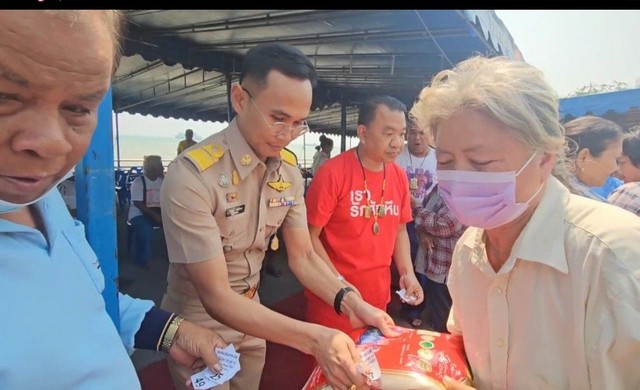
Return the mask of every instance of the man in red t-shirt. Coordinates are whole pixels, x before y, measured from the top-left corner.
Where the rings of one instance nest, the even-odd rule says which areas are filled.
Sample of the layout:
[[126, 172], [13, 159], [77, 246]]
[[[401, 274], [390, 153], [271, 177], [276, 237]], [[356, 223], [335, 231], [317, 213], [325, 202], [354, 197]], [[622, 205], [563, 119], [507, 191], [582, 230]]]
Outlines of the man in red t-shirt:
[[[408, 296], [415, 297], [409, 303], [418, 304], [423, 301], [423, 291], [415, 276], [411, 260], [409, 241], [405, 225], [412, 220], [408, 181], [405, 171], [393, 162], [402, 150], [406, 128], [405, 105], [397, 99], [389, 96], [373, 96], [360, 108], [357, 131], [360, 141], [358, 146], [325, 162], [314, 177], [306, 195], [307, 214], [310, 233], [314, 249], [329, 265], [339, 278], [356, 289], [368, 303], [385, 311], [390, 300], [390, 287], [391, 283], [390, 266], [393, 258], [400, 275], [400, 287], [405, 289]], [[307, 303], [307, 320], [347, 332], [353, 331], [347, 318], [341, 316], [330, 306], [306, 289]]]

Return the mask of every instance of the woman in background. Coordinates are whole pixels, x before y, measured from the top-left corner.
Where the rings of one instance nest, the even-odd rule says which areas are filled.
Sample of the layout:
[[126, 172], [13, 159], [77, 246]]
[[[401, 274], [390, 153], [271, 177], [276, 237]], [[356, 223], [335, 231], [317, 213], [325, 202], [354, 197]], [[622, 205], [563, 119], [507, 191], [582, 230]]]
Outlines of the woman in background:
[[330, 158], [331, 152], [333, 148], [333, 140], [329, 138], [324, 135], [320, 135], [320, 145], [316, 147], [317, 151], [313, 158], [311, 170], [312, 175], [316, 176], [315, 175], [320, 166]]
[[573, 161], [573, 175], [569, 180], [570, 189], [576, 194], [600, 201], [607, 201], [591, 187], [602, 187], [612, 175], [618, 171], [618, 159], [622, 154], [623, 129], [618, 125], [610, 120], [594, 116], [584, 116], [569, 121], [564, 125], [566, 137], [570, 140], [568, 148], [572, 149], [575, 145], [575, 150], [569, 156]]

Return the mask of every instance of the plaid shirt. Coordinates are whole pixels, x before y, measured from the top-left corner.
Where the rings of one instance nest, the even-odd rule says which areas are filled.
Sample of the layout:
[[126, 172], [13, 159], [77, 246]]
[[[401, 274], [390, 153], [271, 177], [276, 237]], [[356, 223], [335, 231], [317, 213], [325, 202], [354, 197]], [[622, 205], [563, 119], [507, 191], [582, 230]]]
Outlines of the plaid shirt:
[[610, 203], [623, 208], [639, 216], [640, 216], [640, 182], [630, 182], [618, 187], [615, 191], [611, 193], [608, 199]]
[[451, 261], [453, 250], [458, 240], [466, 228], [466, 227], [459, 222], [447, 206], [439, 193], [437, 185], [424, 199], [422, 204], [418, 209], [415, 219], [415, 223], [418, 233], [427, 233], [433, 237], [434, 245], [433, 251], [426, 253], [426, 269], [419, 269], [416, 267], [417, 272], [434, 275], [440, 275], [447, 274], [451, 265]]

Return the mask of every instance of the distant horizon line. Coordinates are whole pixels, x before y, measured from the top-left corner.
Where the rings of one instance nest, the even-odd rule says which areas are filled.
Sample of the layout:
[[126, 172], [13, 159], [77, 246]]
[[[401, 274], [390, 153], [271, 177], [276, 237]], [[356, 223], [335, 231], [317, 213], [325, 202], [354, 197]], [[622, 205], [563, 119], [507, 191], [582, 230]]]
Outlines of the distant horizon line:
[[[120, 132], [118, 136], [121, 137], [125, 136], [132, 137], [152, 137], [161, 138], [174, 139], [179, 140], [184, 139], [184, 134], [180, 137], [174, 133], [173, 135], [167, 134], [153, 134], [155, 135], [147, 134], [138, 134], [124, 133]], [[194, 139], [198, 142], [215, 133], [209, 134], [211, 135], [202, 136], [198, 134], [194, 130]], [[302, 140], [302, 136], [292, 141], [293, 142]], [[339, 137], [338, 135], [330, 135], [332, 136]], [[116, 135], [114, 134], [113, 138], [115, 139]], [[346, 138], [352, 138], [351, 136]]]

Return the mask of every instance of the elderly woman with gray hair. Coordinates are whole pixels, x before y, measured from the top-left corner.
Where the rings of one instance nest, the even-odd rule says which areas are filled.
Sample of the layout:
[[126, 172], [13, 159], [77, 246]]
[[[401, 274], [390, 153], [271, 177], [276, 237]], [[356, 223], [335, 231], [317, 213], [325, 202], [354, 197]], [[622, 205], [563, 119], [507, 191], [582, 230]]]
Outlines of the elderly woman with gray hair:
[[[563, 183], [570, 176], [565, 158], [565, 132], [558, 119], [558, 100], [553, 90], [544, 80], [541, 72], [527, 63], [507, 59], [474, 57], [436, 75], [430, 86], [424, 88], [412, 110], [413, 115], [434, 130], [439, 186], [444, 200], [460, 222], [469, 226], [455, 247], [447, 283], [453, 302], [447, 327], [453, 334], [461, 334], [477, 389], [529, 389], [533, 388], [590, 389], [639, 389], [640, 381], [637, 359], [640, 354], [640, 255], [640, 219], [617, 207], [572, 194]], [[449, 390], [469, 388], [445, 378]]]

